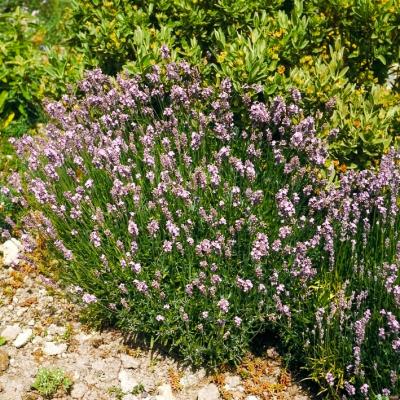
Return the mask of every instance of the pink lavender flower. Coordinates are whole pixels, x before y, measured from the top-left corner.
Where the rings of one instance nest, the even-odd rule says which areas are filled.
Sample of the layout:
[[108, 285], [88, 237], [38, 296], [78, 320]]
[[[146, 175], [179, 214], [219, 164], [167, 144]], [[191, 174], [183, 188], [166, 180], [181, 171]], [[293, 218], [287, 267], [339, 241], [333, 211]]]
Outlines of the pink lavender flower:
[[229, 301], [223, 298], [221, 298], [217, 304], [222, 312], [227, 313], [229, 310]]
[[82, 296], [83, 303], [84, 301], [87, 304], [96, 303], [97, 301], [97, 297], [95, 295], [86, 293]]
[[349, 382], [345, 381], [344, 385], [346, 390], [348, 394], [348, 395], [353, 396], [355, 395], [356, 391], [355, 387], [351, 384]]
[[365, 396], [369, 395], [368, 394], [369, 389], [369, 385], [367, 384], [363, 384], [360, 388], [361, 395], [362, 393]]
[[334, 384], [335, 379], [334, 378], [333, 374], [330, 372], [328, 372], [325, 377], [326, 380], [329, 386], [333, 386]]
[[169, 241], [165, 240], [163, 244], [163, 249], [165, 253], [170, 253], [172, 250], [172, 245], [173, 245], [171, 241]]
[[253, 260], [258, 261], [259, 261], [264, 257], [268, 255], [269, 245], [267, 235], [264, 235], [266, 234], [259, 232], [261, 233], [257, 233], [256, 239], [254, 243], [253, 242], [253, 247], [251, 251], [251, 256]]
[[97, 231], [93, 231], [90, 235], [90, 240], [95, 247], [100, 247], [101, 245], [101, 240], [98, 232]]
[[253, 283], [248, 279], [245, 280], [239, 277], [237, 277], [236, 282], [237, 286], [246, 293], [246, 292], [250, 291], [253, 287]]

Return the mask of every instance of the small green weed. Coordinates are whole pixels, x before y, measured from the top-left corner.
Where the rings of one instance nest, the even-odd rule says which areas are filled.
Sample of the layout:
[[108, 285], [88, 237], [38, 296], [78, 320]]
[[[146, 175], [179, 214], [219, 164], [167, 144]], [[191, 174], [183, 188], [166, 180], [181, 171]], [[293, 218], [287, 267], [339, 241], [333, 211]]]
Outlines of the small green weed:
[[142, 393], [145, 389], [143, 384], [141, 383], [137, 384], [132, 390], [131, 393], [134, 395], [138, 395]]
[[0, 346], [2, 346], [6, 344], [7, 342], [7, 341], [4, 337], [0, 336]]
[[112, 386], [107, 390], [109, 394], [113, 396], [116, 400], [122, 400], [124, 393], [120, 387], [116, 386]]
[[38, 391], [42, 396], [46, 398], [51, 398], [60, 388], [66, 393], [71, 388], [72, 382], [70, 378], [66, 376], [64, 372], [60, 369], [56, 369], [40, 368], [32, 385], [32, 387]]

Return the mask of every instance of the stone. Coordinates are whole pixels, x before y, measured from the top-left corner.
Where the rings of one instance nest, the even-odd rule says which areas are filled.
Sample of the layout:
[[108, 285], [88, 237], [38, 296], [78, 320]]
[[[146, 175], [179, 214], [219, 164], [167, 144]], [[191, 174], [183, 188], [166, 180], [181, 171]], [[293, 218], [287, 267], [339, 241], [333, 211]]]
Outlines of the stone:
[[259, 397], [252, 395], [248, 396], [247, 396], [245, 400], [260, 400]]
[[73, 385], [71, 392], [71, 397], [74, 399], [83, 399], [88, 389], [88, 387], [83, 383], [77, 383]]
[[92, 363], [91, 368], [97, 371], [105, 372], [107, 370], [107, 366], [104, 360], [103, 359], [99, 359]]
[[120, 383], [121, 388], [124, 393], [128, 393], [131, 392], [138, 383], [134, 376], [132, 372], [126, 369], [121, 369], [118, 376]]
[[209, 384], [204, 387], [200, 389], [198, 393], [197, 400], [218, 400], [220, 399], [218, 387], [214, 384]]
[[267, 356], [272, 359], [274, 360], [278, 358], [279, 356], [279, 354], [275, 348], [272, 347], [267, 349]]
[[175, 396], [173, 394], [171, 386], [168, 384], [163, 384], [165, 385], [161, 385], [158, 389], [158, 393], [156, 397], [155, 395], [155, 400], [175, 400]]
[[9, 366], [9, 356], [4, 350], [0, 349], [0, 373], [1, 373], [7, 370]]
[[4, 243], [5, 244], [0, 245], [0, 250], [3, 254], [3, 262], [4, 266], [9, 266], [18, 265], [19, 259], [19, 255], [22, 249], [22, 244], [17, 239], [13, 238], [8, 240]]
[[180, 380], [180, 384], [185, 387], [190, 386], [194, 386], [198, 384], [201, 380], [205, 378], [206, 374], [206, 373], [205, 369], [201, 368], [193, 373], [190, 370], [185, 373]]
[[16, 325], [8, 326], [1, 332], [0, 336], [4, 338], [8, 341], [13, 341], [18, 335], [21, 331], [21, 329], [18, 325], [14, 324]]
[[24, 346], [30, 339], [32, 335], [32, 329], [26, 329], [19, 333], [15, 340], [13, 344], [16, 348], [20, 348]]
[[237, 388], [241, 383], [241, 380], [239, 376], [229, 376], [225, 378], [225, 384], [224, 388], [227, 390], [233, 390]]
[[121, 354], [121, 358], [122, 366], [127, 369], [136, 369], [140, 367], [141, 361], [138, 359], [134, 357], [130, 356], [126, 354]]
[[67, 346], [68, 347], [66, 343], [61, 343], [57, 344], [53, 342], [45, 342], [44, 345], [43, 349], [43, 353], [50, 356], [54, 356], [59, 355], [63, 353], [67, 350]]
[[122, 399], [123, 400], [138, 400], [140, 399], [136, 396], [132, 394], [127, 394], [123, 396]]

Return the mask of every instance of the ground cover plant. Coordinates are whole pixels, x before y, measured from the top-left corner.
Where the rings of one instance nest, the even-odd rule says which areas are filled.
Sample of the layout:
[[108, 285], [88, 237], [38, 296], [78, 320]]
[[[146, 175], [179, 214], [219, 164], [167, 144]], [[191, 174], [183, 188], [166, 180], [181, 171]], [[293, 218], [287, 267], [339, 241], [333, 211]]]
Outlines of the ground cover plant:
[[[321, 112], [309, 116], [304, 110], [300, 91], [292, 88], [285, 101], [281, 96], [266, 99], [252, 87], [240, 99], [240, 108], [245, 111], [239, 116], [232, 111], [238, 104], [230, 80], [224, 79], [217, 89], [204, 81], [197, 69], [185, 62], [156, 64], [149, 73], [130, 76], [122, 73], [113, 79], [96, 70], [89, 72], [76, 91], [47, 106], [51, 121], [40, 135], [23, 137], [15, 143], [18, 155], [29, 166], [22, 185], [13, 189], [26, 194], [33, 209], [40, 211], [25, 221], [29, 227], [41, 226], [55, 253], [65, 260], [59, 272], [74, 294], [86, 307], [91, 320], [113, 324], [131, 333], [140, 333], [180, 353], [187, 361], [212, 367], [228, 362], [238, 362], [256, 333], [271, 328], [278, 331], [290, 354], [307, 369], [309, 377], [319, 383], [322, 391], [334, 398], [374, 398], [399, 393], [400, 288], [399, 273], [400, 251], [398, 202], [400, 179], [399, 153], [393, 148], [383, 157], [378, 170], [349, 171], [335, 182], [333, 165], [327, 169], [327, 140], [317, 138], [326, 118]], [[165, 59], [170, 58], [169, 49], [164, 46], [160, 52]]]
[[58, 391], [67, 392], [72, 387], [72, 382], [70, 378], [66, 376], [64, 372], [60, 369], [40, 368], [31, 387], [38, 391], [38, 393], [47, 399], [52, 398]]

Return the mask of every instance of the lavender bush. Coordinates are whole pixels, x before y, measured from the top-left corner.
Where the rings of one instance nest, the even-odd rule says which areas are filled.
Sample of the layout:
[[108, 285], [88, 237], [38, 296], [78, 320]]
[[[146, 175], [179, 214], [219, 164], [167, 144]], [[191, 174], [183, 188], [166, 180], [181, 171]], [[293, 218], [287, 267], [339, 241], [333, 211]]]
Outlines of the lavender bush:
[[42, 213], [31, 224], [40, 225], [56, 252], [66, 261], [60, 272], [95, 321], [111, 323], [131, 333], [141, 333], [175, 350], [192, 363], [213, 366], [226, 362], [238, 362], [256, 333], [271, 327], [279, 330], [291, 353], [305, 364], [311, 377], [333, 396], [361, 397], [399, 391], [400, 307], [399, 264], [400, 260], [398, 203], [400, 182], [399, 155], [393, 151], [383, 157], [380, 172], [365, 171], [345, 174], [339, 183], [330, 182], [325, 168], [326, 146], [316, 135], [322, 118], [303, 115], [300, 93], [294, 88], [291, 93], [292, 102], [286, 103], [278, 97], [269, 102], [257, 102], [254, 90], [241, 100], [247, 112], [244, 116], [232, 113], [230, 81], [223, 80], [218, 90], [205, 86], [195, 69], [182, 62], [155, 66], [152, 73], [142, 76], [120, 75], [113, 79], [96, 70], [88, 72], [78, 91], [46, 106], [52, 121], [42, 136], [26, 136], [16, 142], [17, 153], [27, 162], [29, 172], [25, 177], [30, 203]]

